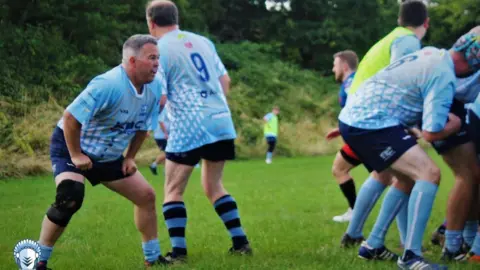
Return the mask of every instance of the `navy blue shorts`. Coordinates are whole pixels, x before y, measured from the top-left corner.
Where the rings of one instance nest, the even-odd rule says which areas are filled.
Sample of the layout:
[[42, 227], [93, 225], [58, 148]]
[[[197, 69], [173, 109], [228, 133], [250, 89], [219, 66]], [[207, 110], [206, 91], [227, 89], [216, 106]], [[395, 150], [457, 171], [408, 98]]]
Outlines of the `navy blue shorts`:
[[431, 144], [438, 154], [443, 154], [449, 150], [454, 148], [457, 146], [467, 143], [471, 141], [467, 131], [466, 116], [466, 110], [463, 103], [455, 99], [454, 99], [449, 112], [454, 114], [460, 118], [462, 123], [460, 130], [455, 134], [451, 135], [448, 137], [442, 140], [432, 142]]
[[158, 147], [163, 151], [165, 151], [167, 144], [167, 140], [165, 139], [155, 139], [155, 141]]
[[50, 151], [50, 156], [54, 177], [64, 172], [71, 172], [81, 174], [94, 186], [102, 182], [108, 182], [117, 180], [128, 177], [122, 173], [122, 166], [124, 157], [122, 156], [117, 160], [109, 162], [96, 162], [92, 160], [93, 164], [92, 169], [85, 171], [76, 168], [70, 157], [64, 136], [63, 130], [56, 126], [51, 138]]
[[269, 152], [273, 152], [275, 149], [277, 141], [277, 137], [273, 136], [267, 136], [266, 138], [265, 136], [268, 145], [268, 149], [267, 151]]
[[176, 153], [170, 152], [166, 152], [166, 158], [171, 161], [181, 164], [191, 166], [195, 166], [202, 159], [210, 161], [218, 161], [235, 160], [235, 146], [233, 138], [232, 140], [223, 140], [201, 146], [201, 147], [185, 152]]
[[339, 121], [340, 132], [344, 140], [351, 148], [362, 162], [369, 172], [375, 171], [377, 172], [381, 172], [388, 168], [409, 149], [417, 144], [416, 139], [405, 131], [405, 129], [401, 126], [397, 126], [374, 130], [361, 129], [349, 126]]

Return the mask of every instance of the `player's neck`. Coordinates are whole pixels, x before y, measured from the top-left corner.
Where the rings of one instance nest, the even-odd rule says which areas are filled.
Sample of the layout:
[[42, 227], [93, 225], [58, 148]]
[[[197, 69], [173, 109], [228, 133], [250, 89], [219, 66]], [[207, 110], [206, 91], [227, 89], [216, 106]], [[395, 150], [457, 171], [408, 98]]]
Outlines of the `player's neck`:
[[179, 29], [179, 26], [177, 25], [173, 25], [169, 26], [161, 27], [156, 27], [153, 31], [152, 35], [158, 39], [162, 38], [162, 37], [168, 33]]
[[354, 72], [350, 70], [350, 71], [345, 72], [342, 79], [342, 82], [346, 81], [348, 78], [348, 77]]
[[136, 78], [133, 71], [126, 66], [128, 65], [122, 64], [123, 67], [130, 81], [133, 85], [134, 86], [136, 91], [138, 94], [142, 94], [143, 90], [144, 83], [140, 83]]
[[422, 29], [422, 27], [416, 27], [406, 26], [408, 27], [404, 27], [406, 28], [413, 32], [418, 39], [420, 40], [424, 37], [425, 33], [425, 30]]

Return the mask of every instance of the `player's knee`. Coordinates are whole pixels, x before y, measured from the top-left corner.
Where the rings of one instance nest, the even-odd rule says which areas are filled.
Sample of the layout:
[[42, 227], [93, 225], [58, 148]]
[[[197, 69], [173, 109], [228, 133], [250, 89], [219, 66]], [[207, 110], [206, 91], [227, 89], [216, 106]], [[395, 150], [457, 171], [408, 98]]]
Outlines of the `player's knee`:
[[426, 174], [424, 178], [422, 179], [427, 179], [431, 182], [438, 185], [440, 184], [441, 174], [441, 172], [439, 168], [434, 164], [432, 164], [428, 166], [423, 170]]
[[66, 179], [61, 182], [57, 187], [56, 193], [56, 197], [55, 201], [47, 211], [47, 216], [50, 221], [62, 227], [66, 227], [74, 213], [80, 209], [82, 205], [85, 193], [85, 188], [84, 184], [77, 181]]
[[344, 170], [342, 167], [337, 164], [334, 163], [332, 167], [332, 175], [336, 178], [341, 178], [348, 174], [348, 171]]
[[149, 188], [145, 190], [144, 190], [140, 196], [139, 202], [135, 203], [139, 206], [154, 206], [155, 204], [156, 198], [156, 194], [153, 188]]
[[207, 197], [211, 200], [218, 197], [218, 194], [222, 194], [226, 192], [225, 191], [223, 185], [220, 183], [216, 183], [214, 184], [205, 184], [204, 187], [204, 191]]

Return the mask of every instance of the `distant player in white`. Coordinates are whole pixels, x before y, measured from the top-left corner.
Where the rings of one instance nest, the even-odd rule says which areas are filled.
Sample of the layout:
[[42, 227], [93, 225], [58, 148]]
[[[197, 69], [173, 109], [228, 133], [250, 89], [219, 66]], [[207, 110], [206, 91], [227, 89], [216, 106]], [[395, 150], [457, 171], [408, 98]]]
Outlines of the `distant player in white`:
[[[428, 47], [397, 60], [365, 82], [354, 95], [347, 100], [347, 104], [340, 114], [340, 131], [344, 139], [351, 147], [370, 171], [374, 170], [380, 173], [388, 172], [394, 174], [401, 183], [409, 186], [414, 180], [414, 186], [408, 201], [408, 224], [404, 255], [398, 261], [398, 266], [403, 269], [445, 269], [445, 267], [427, 262], [422, 255], [422, 238], [429, 218], [440, 180], [440, 170], [424, 151], [416, 144], [416, 140], [405, 131], [405, 127], [411, 127], [422, 121], [422, 135], [425, 140], [432, 142], [444, 139], [457, 132], [461, 126], [461, 120], [449, 111], [455, 94], [456, 76], [462, 76], [479, 69], [478, 61], [480, 54], [470, 52], [479, 46], [478, 37], [473, 34], [466, 34], [460, 38], [450, 51]], [[397, 195], [385, 199], [377, 222], [364, 249], [374, 256], [381, 252], [386, 231], [401, 207], [399, 203], [402, 199]]]
[[167, 89], [163, 93], [167, 98], [166, 106], [170, 123], [170, 131], [166, 150], [167, 154], [166, 168], [165, 193], [163, 211], [173, 250], [165, 256], [169, 261], [182, 261], [186, 259], [187, 251], [185, 236], [185, 228], [187, 220], [187, 212], [182, 198], [189, 178], [195, 165], [202, 159], [202, 183], [205, 193], [228, 230], [233, 243], [230, 253], [251, 254], [249, 243], [241, 224], [236, 202], [223, 187], [222, 178], [225, 161], [235, 159], [235, 148], [234, 141], [236, 134], [226, 96], [230, 86], [230, 78], [211, 41], [204, 37], [190, 32], [180, 30], [178, 24], [178, 9], [172, 1], [153, 1], [148, 4], [146, 11], [147, 22], [150, 33], [159, 39], [160, 62]]
[[94, 78], [75, 100], [68, 106], [54, 131], [51, 139], [50, 154], [56, 186], [56, 199], [47, 212], [42, 225], [39, 242], [41, 250], [40, 261], [37, 269], [45, 270], [54, 245], [75, 213], [81, 208], [85, 191], [85, 177], [93, 186], [101, 184], [130, 200], [135, 206], [135, 223], [142, 236], [142, 245], [147, 265], [168, 263], [161, 255], [159, 242], [157, 238], [157, 223], [155, 205], [155, 192], [137, 169], [134, 159], [147, 134], [148, 127], [157, 122], [161, 84], [155, 77], [159, 63], [159, 56], [156, 39], [149, 35], [134, 35], [124, 42], [122, 64]]

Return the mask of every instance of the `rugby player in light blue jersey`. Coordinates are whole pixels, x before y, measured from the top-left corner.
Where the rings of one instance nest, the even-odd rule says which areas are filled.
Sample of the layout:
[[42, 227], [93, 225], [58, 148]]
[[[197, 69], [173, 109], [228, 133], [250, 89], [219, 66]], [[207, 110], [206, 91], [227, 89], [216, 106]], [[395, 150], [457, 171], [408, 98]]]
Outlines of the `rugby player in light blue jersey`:
[[[422, 120], [422, 137], [429, 142], [441, 140], [457, 132], [461, 126], [461, 120], [449, 111], [455, 94], [456, 76], [463, 76], [479, 69], [477, 62], [480, 55], [470, 53], [471, 48], [478, 46], [478, 36], [470, 33], [461, 37], [450, 51], [428, 47], [397, 60], [365, 82], [354, 95], [349, 98], [339, 117], [341, 135], [364, 163], [368, 170], [380, 173], [389, 172], [395, 175], [400, 183], [407, 185], [415, 181], [408, 203], [408, 223], [404, 254], [398, 261], [398, 266], [403, 269], [444, 269], [444, 267], [425, 261], [422, 255], [422, 239], [440, 181], [440, 170], [416, 142], [414, 138], [405, 131], [405, 127], [412, 127]], [[388, 206], [391, 210], [383, 224], [379, 224], [381, 229], [375, 239], [381, 241], [396, 212], [402, 207], [395, 207], [399, 198], [392, 198], [382, 206]]]
[[[417, 51], [421, 49], [421, 44], [420, 40], [424, 37], [429, 27], [429, 19], [426, 5], [421, 1], [404, 1], [400, 6], [398, 20], [399, 26], [378, 42], [369, 50], [360, 63], [349, 91], [350, 96], [358, 90], [358, 86], [379, 71], [400, 58], [410, 53]], [[390, 186], [385, 198], [392, 197], [402, 197], [403, 200], [408, 200], [408, 196], [409, 188], [397, 183], [398, 181], [387, 172], [380, 174], [373, 170], [359, 190], [353, 211], [351, 220], [346, 231], [341, 240], [341, 247], [350, 247], [362, 243], [363, 247], [363, 227], [368, 218], [371, 211], [387, 186]], [[397, 223], [401, 242], [403, 243], [406, 236], [408, 217], [406, 204], [400, 211], [397, 217]], [[384, 250], [376, 250], [384, 255], [381, 256], [374, 257], [381, 260], [396, 260], [398, 256], [384, 247]], [[365, 259], [370, 259], [367, 257], [361, 257]]]
[[185, 228], [187, 220], [187, 212], [182, 198], [189, 178], [195, 165], [202, 159], [202, 183], [205, 193], [226, 227], [231, 237], [233, 245], [229, 252], [237, 254], [251, 254], [251, 248], [241, 224], [236, 202], [225, 189], [222, 183], [222, 177], [225, 161], [235, 159], [234, 141], [236, 134], [226, 96], [230, 86], [230, 78], [211, 41], [200, 35], [180, 30], [178, 24], [178, 9], [172, 1], [152, 1], [147, 5], [146, 14], [147, 22], [150, 33], [159, 39], [158, 47], [161, 52], [160, 61], [167, 87], [163, 93], [167, 98], [166, 106], [170, 123], [170, 132], [166, 150], [166, 174], [163, 211], [173, 250], [165, 256], [169, 261], [185, 261], [187, 254], [187, 247], [185, 237]]
[[134, 159], [146, 136], [149, 125], [157, 123], [161, 87], [156, 75], [159, 64], [159, 55], [156, 39], [149, 35], [134, 35], [124, 42], [122, 64], [94, 78], [75, 100], [67, 107], [62, 118], [58, 123], [51, 138], [50, 154], [56, 186], [56, 199], [47, 212], [42, 225], [39, 242], [41, 249], [40, 262], [37, 269], [44, 270], [50, 257], [53, 247], [72, 217], [80, 208], [84, 199], [85, 185], [85, 177], [93, 185], [102, 184], [133, 202], [135, 206], [135, 223], [142, 236], [142, 247], [144, 252], [146, 265], [169, 263], [161, 255], [159, 242], [157, 238], [157, 223], [155, 205], [155, 192], [137, 169]]

